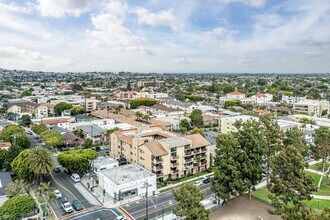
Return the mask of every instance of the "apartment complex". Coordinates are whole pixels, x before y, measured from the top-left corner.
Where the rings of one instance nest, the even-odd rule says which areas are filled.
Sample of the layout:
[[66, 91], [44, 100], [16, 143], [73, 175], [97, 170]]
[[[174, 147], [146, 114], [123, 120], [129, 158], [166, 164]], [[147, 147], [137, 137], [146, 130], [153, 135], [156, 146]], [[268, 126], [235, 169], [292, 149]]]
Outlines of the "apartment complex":
[[253, 116], [243, 115], [239, 115], [237, 116], [229, 116], [221, 118], [221, 127], [220, 129], [221, 133], [226, 134], [230, 132], [237, 132], [237, 129], [235, 125], [236, 122], [239, 121], [245, 122], [249, 120], [259, 120], [259, 118]]
[[199, 134], [188, 135], [184, 136], [179, 136], [173, 133], [164, 130], [159, 127], [141, 127], [136, 129], [124, 131], [120, 130], [111, 134], [111, 139], [110, 156], [115, 157], [120, 157], [125, 159], [130, 163], [136, 163], [144, 167], [150, 171], [156, 174], [157, 181], [162, 181], [168, 179], [168, 178], [173, 179], [179, 178], [208, 169], [210, 166], [210, 144], [204, 137]]
[[318, 101], [320, 100], [310, 100], [309, 99], [299, 102], [293, 104], [293, 109], [295, 114], [307, 114], [305, 115], [320, 117], [325, 110], [326, 114], [330, 113], [329, 112], [329, 101], [324, 100]]

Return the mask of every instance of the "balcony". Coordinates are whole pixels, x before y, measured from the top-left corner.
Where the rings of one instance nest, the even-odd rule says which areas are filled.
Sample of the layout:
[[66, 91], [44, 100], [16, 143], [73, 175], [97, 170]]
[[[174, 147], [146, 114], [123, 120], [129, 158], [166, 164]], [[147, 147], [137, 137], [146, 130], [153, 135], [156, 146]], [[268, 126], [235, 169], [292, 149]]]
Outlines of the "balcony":
[[171, 167], [177, 167], [179, 165], [176, 161], [175, 163], [171, 163]]
[[163, 177], [163, 173], [162, 172], [158, 172], [157, 174], [156, 172], [157, 179], [159, 177]]
[[172, 173], [178, 173], [180, 171], [178, 170], [171, 170]]
[[202, 148], [201, 150], [202, 152], [206, 152], [207, 150], [206, 146], [205, 148]]
[[190, 158], [186, 158], [185, 161], [186, 162], [191, 162], [193, 158], [191, 156]]
[[192, 151], [185, 151], [185, 158], [187, 156], [191, 156], [192, 155]]
[[158, 164], [163, 162], [163, 159], [161, 158], [155, 158], [151, 161], [155, 164]]
[[155, 171], [159, 171], [163, 169], [163, 166], [161, 165], [157, 166], [153, 166], [153, 170]]
[[200, 152], [200, 149], [195, 149], [194, 152], [195, 154]]

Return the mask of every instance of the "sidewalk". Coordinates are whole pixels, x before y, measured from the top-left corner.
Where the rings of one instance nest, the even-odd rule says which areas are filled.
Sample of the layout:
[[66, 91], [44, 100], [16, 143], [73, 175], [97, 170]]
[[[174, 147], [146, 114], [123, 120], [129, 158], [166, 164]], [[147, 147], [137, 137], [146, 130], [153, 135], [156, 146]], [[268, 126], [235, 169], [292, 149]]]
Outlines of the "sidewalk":
[[160, 191], [175, 187], [181, 185], [182, 183], [194, 181], [204, 177], [208, 177], [213, 176], [214, 173], [212, 172], [207, 174], [206, 174], [198, 176], [199, 177], [195, 177], [191, 179], [190, 179], [177, 183], [173, 184], [160, 188], [158, 188], [158, 191]]

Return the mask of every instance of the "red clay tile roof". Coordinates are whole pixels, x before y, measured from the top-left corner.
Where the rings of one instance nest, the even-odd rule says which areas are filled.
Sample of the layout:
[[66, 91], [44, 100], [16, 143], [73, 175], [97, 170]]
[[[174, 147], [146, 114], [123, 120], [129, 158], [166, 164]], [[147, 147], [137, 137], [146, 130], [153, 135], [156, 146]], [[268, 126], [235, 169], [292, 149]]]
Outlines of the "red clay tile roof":
[[205, 139], [201, 134], [190, 134], [192, 135], [187, 135], [183, 137], [185, 138], [192, 141], [192, 147], [196, 148], [197, 147], [207, 146], [210, 145], [210, 142]]
[[231, 95], [243, 95], [243, 93], [239, 92], [232, 92], [227, 94]]

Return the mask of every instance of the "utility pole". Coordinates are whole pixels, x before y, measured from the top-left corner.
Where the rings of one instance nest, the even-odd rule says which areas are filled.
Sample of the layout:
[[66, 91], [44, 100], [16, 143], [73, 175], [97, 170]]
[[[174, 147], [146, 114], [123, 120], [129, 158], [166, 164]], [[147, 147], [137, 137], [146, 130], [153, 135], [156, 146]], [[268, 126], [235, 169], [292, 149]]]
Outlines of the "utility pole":
[[148, 187], [153, 185], [150, 184], [149, 186], [148, 182], [145, 182], [143, 187], [141, 188], [146, 188], [145, 198], [146, 200], [146, 218], [144, 219], [148, 220], [149, 219], [148, 214]]

